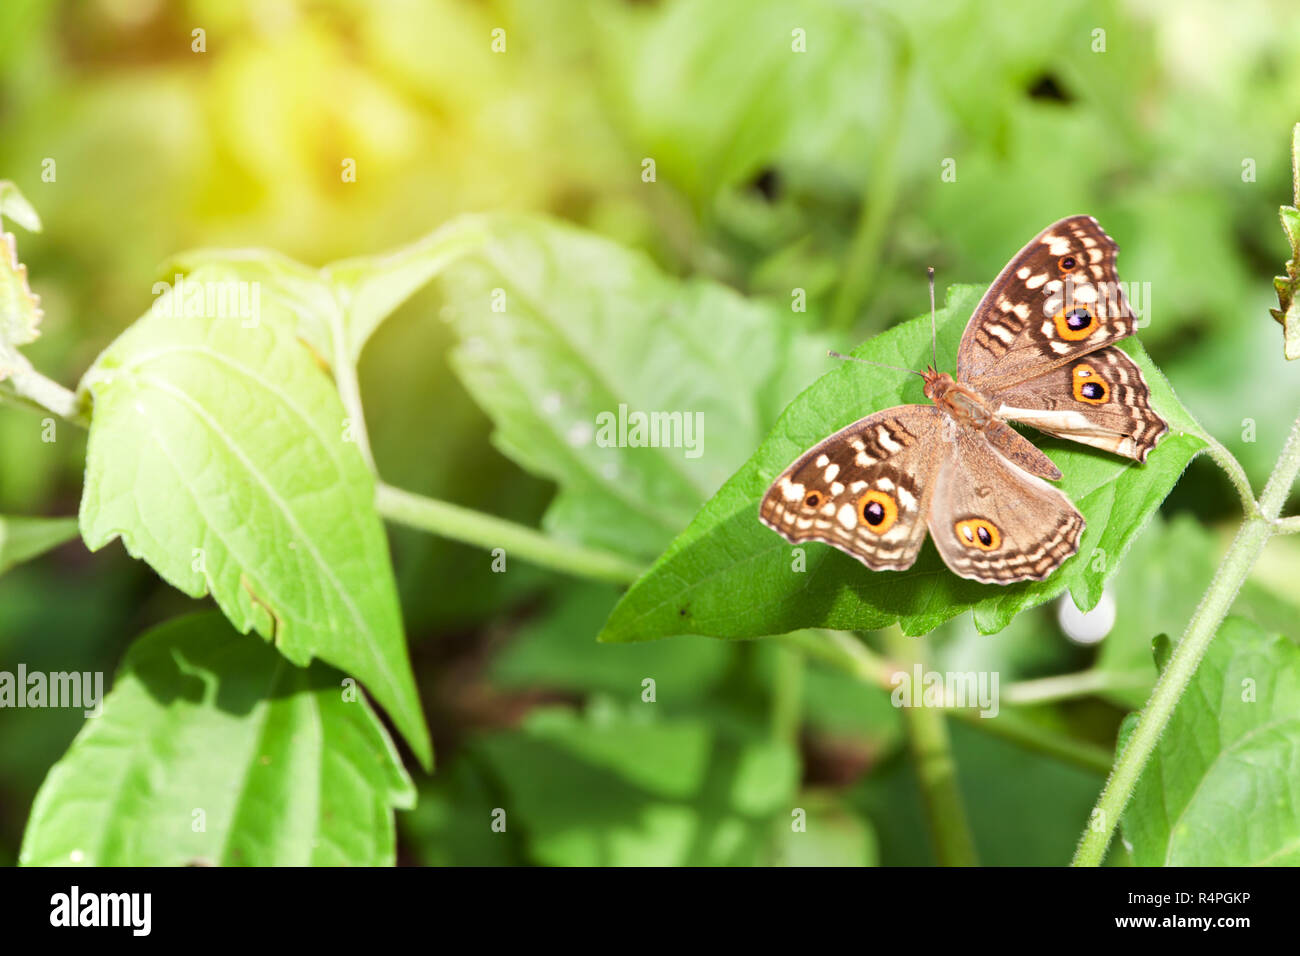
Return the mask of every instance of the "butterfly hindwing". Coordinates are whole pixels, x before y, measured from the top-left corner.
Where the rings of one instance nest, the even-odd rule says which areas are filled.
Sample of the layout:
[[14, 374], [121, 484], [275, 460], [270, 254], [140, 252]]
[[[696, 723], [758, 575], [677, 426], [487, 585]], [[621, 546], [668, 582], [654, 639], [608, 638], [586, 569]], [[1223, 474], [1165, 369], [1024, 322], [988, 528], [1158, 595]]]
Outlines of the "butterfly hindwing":
[[1142, 462], [1168, 428], [1167, 423], [1152, 409], [1149, 389], [1136, 363], [1120, 349], [1112, 346], [1088, 354], [1013, 387], [995, 396], [1000, 403], [998, 417], [1027, 424], [1046, 433], [1095, 447]]
[[935, 477], [928, 519], [929, 531], [944, 562], [958, 575], [986, 583], [1007, 584], [1027, 580], [1043, 580], [1076, 551], [1086, 522], [1063, 493], [1006, 461], [978, 432], [962, 431], [957, 434], [952, 453], [946, 456]]
[[940, 458], [942, 412], [934, 406], [903, 405], [861, 419], [814, 446], [775, 479], [760, 503], [760, 520], [793, 543], [821, 541], [846, 552], [873, 570], [902, 570], [911, 567], [924, 540], [929, 497]]
[[973, 314], [959, 346], [956, 379], [981, 391], [996, 392], [1123, 338], [1134, 331], [1135, 320], [1116, 273], [1117, 246], [1091, 216], [1073, 216], [1047, 227], [1015, 256], [990, 287]]

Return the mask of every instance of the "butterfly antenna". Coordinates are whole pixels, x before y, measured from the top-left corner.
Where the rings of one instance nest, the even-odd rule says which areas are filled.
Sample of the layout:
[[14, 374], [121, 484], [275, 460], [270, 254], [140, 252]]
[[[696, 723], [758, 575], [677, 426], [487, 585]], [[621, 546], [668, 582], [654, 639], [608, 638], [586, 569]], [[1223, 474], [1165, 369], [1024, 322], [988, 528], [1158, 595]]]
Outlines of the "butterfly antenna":
[[898, 371], [906, 372], [917, 375], [924, 378], [925, 374], [917, 370], [902, 367], [863, 359], [853, 356], [844, 354], [831, 350], [828, 355], [838, 359], [857, 362]]
[[934, 363], [933, 368], [937, 371], [938, 367], [937, 354], [937, 326], [935, 308], [935, 271], [933, 267], [927, 267], [928, 276], [932, 323], [932, 354]]

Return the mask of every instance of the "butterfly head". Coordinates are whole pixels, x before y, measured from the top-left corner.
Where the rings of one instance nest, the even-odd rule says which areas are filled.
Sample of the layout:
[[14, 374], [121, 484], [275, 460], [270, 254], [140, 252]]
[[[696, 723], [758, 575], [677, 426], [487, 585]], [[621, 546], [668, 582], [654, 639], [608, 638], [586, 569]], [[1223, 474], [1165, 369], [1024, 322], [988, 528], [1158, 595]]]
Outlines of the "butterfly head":
[[924, 382], [924, 394], [937, 405], [944, 405], [944, 400], [953, 389], [958, 387], [952, 376], [947, 373], [940, 372], [929, 365], [923, 374]]

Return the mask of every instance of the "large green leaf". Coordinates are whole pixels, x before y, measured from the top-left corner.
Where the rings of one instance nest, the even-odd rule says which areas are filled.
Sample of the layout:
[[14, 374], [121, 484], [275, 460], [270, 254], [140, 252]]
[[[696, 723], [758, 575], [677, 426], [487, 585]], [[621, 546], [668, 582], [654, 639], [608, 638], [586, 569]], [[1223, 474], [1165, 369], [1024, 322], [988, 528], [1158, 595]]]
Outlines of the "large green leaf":
[[259, 284], [261, 293], [275, 296], [294, 316], [298, 335], [309, 344], [323, 362], [332, 365], [340, 359], [355, 364], [371, 335], [386, 318], [465, 250], [482, 240], [470, 219], [455, 226], [443, 228], [389, 253], [338, 261], [318, 270], [272, 250], [253, 248], [246, 249], [198, 248], [172, 257], [161, 272], [170, 283], [176, 274], [186, 275], [202, 268], [210, 276], [215, 269], [228, 279]]
[[14, 566], [37, 556], [78, 536], [77, 520], [72, 518], [49, 518], [0, 515], [0, 575]]
[[[812, 627], [865, 630], [899, 622], [908, 634], [921, 634], [971, 608], [981, 632], [997, 632], [1020, 610], [1042, 603], [1068, 588], [1079, 607], [1093, 607], [1131, 542], [1179, 478], [1191, 458], [1206, 446], [1198, 427], [1139, 345], [1131, 340], [1123, 346], [1144, 371], [1155, 404], [1171, 428], [1143, 466], [1060, 440], [1040, 442], [1065, 475], [1059, 485], [1086, 517], [1087, 527], [1077, 554], [1045, 581], [999, 587], [962, 579], [948, 571], [929, 542], [913, 567], [905, 572], [874, 572], [824, 544], [805, 545], [806, 570], [796, 570], [792, 546], [757, 521], [759, 501], [775, 476], [812, 444], [870, 412], [905, 402], [925, 402], [919, 378], [847, 362], [824, 375], [796, 399], [746, 465], [726, 483], [615, 609], [600, 638], [609, 641], [646, 640], [684, 632], [723, 637], [750, 637]], [[911, 320], [869, 341], [853, 354], [867, 359], [915, 368], [930, 362], [931, 343], [929, 315]], [[974, 286], [956, 286], [939, 316], [939, 368], [953, 368], [959, 338], [984, 289]]]
[[1235, 866], [1300, 864], [1300, 648], [1285, 637], [1267, 635], [1251, 621], [1233, 616], [1224, 622], [1175, 710], [1138, 783], [1122, 821], [1124, 836], [1137, 865]]
[[244, 283], [257, 290], [259, 303], [271, 306], [262, 310], [269, 318], [293, 321], [291, 327], [322, 364], [332, 366], [335, 360], [334, 337], [341, 328], [342, 312], [330, 286], [319, 271], [276, 251], [258, 248], [198, 248], [172, 256], [160, 270], [161, 279], [174, 290], [182, 287], [178, 281]]
[[522, 731], [486, 736], [476, 745], [502, 782], [500, 800], [481, 803], [478, 818], [486, 829], [497, 806], [506, 811], [507, 832], [523, 833], [531, 862], [547, 865], [742, 865], [760, 861], [775, 820], [789, 817], [798, 776], [798, 759], [790, 747], [767, 740], [729, 735], [700, 720], [656, 720], [648, 710], [643, 719], [614, 715], [584, 718], [558, 709], [533, 713]]
[[[536, 218], [467, 219], [464, 226], [489, 237], [450, 266], [441, 278], [447, 313], [461, 339], [452, 363], [469, 391], [494, 421], [496, 445], [522, 466], [561, 485], [545, 523], [553, 532], [647, 558], [659, 552], [760, 441], [778, 411], [795, 392], [822, 346], [814, 337], [796, 338], [793, 321], [775, 306], [747, 300], [714, 282], [679, 282], [661, 274], [645, 256], [576, 229]], [[683, 424], [677, 447], [621, 447], [602, 444], [601, 415], [619, 418], [621, 406], [631, 413], [679, 413]], [[684, 428], [702, 422], [695, 446]]]
[[414, 789], [388, 736], [361, 694], [346, 695], [341, 674], [319, 664], [297, 669], [257, 639], [236, 634], [219, 614], [208, 612], [171, 621], [143, 635], [130, 650], [98, 717], [90, 718], [64, 757], [52, 768], [35, 800], [19, 859], [26, 865], [151, 866], [208, 865], [391, 865], [395, 858], [393, 809], [413, 806]]
[[294, 337], [292, 320], [275, 297], [264, 297], [263, 318], [252, 328], [238, 317], [185, 317], [157, 308], [138, 321], [101, 355], [82, 381], [94, 403], [80, 521], [86, 544], [94, 551], [119, 536], [131, 554], [147, 561], [170, 583], [195, 598], [211, 592], [226, 615], [244, 633], [255, 627], [297, 665], [318, 657], [360, 678], [386, 709], [424, 764], [431, 762], [431, 748], [406, 654], [401, 618], [384, 531], [373, 505], [374, 482], [356, 446], [345, 439], [345, 414], [333, 386]]

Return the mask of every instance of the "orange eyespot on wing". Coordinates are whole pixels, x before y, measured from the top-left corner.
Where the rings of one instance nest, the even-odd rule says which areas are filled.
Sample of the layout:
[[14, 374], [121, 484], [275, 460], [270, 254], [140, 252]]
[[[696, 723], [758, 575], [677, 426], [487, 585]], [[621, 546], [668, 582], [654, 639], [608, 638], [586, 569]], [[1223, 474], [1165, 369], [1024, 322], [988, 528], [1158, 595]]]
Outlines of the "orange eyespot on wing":
[[1069, 341], [1078, 341], [1088, 337], [1098, 328], [1098, 321], [1096, 316], [1086, 305], [1076, 304], [1068, 308], [1064, 308], [1057, 313], [1054, 319], [1056, 330], [1062, 339]]
[[858, 499], [856, 509], [859, 520], [868, 530], [877, 535], [884, 535], [898, 519], [898, 505], [893, 497], [879, 490], [869, 490]]
[[821, 504], [823, 500], [822, 494], [815, 490], [811, 490], [806, 495], [803, 502], [805, 508], [813, 510], [817, 509]]
[[996, 526], [987, 520], [978, 518], [971, 518], [958, 521], [954, 524], [954, 531], [959, 542], [966, 547], [976, 548], [982, 551], [994, 551], [1000, 546], [1002, 538], [1001, 534]]
[[1064, 255], [1059, 258], [1057, 263], [1059, 271], [1064, 274], [1067, 274], [1074, 271], [1078, 264], [1077, 258], [1073, 255]]
[[1110, 388], [1104, 378], [1090, 365], [1080, 363], [1074, 367], [1072, 378], [1072, 393], [1075, 399], [1081, 402], [1094, 405], [1104, 405], [1110, 400]]

